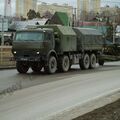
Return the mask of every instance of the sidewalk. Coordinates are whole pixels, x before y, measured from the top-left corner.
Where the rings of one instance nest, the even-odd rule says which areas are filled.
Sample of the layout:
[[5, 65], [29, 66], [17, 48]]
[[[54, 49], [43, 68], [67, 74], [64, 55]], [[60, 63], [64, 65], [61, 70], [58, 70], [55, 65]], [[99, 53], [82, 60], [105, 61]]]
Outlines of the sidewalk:
[[7, 66], [4, 66], [0, 65], [0, 70], [7, 69], [15, 69], [17, 67], [15, 66], [9, 66], [11, 65]]

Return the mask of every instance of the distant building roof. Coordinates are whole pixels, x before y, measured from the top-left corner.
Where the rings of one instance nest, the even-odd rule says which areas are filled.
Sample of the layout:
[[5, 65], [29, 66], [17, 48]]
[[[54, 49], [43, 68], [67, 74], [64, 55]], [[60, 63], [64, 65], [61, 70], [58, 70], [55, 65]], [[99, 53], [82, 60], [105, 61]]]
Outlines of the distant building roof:
[[29, 25], [44, 25], [46, 23], [47, 19], [32, 19], [34, 20], [20, 21], [16, 21], [12, 22], [12, 23], [9, 27], [10, 30], [17, 30], [25, 28]]
[[99, 31], [95, 29], [89, 28], [76, 28], [84, 35], [101, 35], [103, 34]]
[[63, 12], [55, 12], [55, 13], [51, 19], [50, 22], [50, 24], [58, 24], [66, 26], [70, 25], [69, 24], [69, 19], [67, 13]]
[[101, 33], [105, 34], [107, 30], [107, 27], [105, 22], [91, 22], [83, 21], [85, 22], [80, 22], [79, 25], [81, 28], [89, 28], [98, 29]]

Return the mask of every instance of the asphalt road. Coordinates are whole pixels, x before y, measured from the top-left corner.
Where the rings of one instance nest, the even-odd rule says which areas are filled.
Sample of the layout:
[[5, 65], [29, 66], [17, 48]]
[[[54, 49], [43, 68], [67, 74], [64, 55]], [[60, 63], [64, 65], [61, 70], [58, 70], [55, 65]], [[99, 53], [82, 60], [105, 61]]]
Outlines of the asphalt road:
[[81, 71], [78, 65], [76, 65], [72, 66], [72, 68], [69, 72], [65, 73], [57, 73], [53, 75], [49, 75], [44, 73], [45, 72], [37, 73], [37, 74], [32, 72], [31, 69], [30, 69], [28, 73], [24, 75], [23, 74], [19, 74], [16, 69], [8, 70], [0, 70], [0, 91], [5, 90], [12, 87], [13, 86], [18, 85], [16, 86], [20, 86], [20, 89], [22, 89], [37, 85], [48, 83], [50, 82], [50, 83], [55, 81], [62, 80], [66, 78], [69, 78], [74, 77], [78, 75], [83, 75], [84, 73], [87, 77], [87, 74], [91, 74], [92, 75], [94, 73], [98, 73], [110, 71], [114, 71], [113, 72], [120, 69], [120, 62], [113, 62], [109, 63], [104, 63], [106, 64], [102, 67], [97, 65], [96, 69], [82, 71], [82, 69]]
[[[73, 66], [73, 68], [70, 72], [66, 73], [57, 73], [53, 75], [47, 75], [43, 73], [39, 74], [35, 74], [30, 71], [27, 75], [21, 75], [16, 72], [16, 70], [8, 70], [0, 71], [0, 89], [3, 90], [15, 84], [21, 84], [21, 90], [18, 91], [13, 94], [7, 95], [7, 94], [3, 96], [0, 100], [0, 120], [45, 120], [49, 116], [65, 110], [73, 106], [94, 98], [101, 95], [120, 88], [120, 62], [117, 62], [113, 63], [108, 63], [103, 67], [98, 67], [94, 70], [80, 71], [78, 66]], [[24, 88], [28, 88], [27, 89], [23, 89]], [[33, 86], [35, 87], [30, 87]]]

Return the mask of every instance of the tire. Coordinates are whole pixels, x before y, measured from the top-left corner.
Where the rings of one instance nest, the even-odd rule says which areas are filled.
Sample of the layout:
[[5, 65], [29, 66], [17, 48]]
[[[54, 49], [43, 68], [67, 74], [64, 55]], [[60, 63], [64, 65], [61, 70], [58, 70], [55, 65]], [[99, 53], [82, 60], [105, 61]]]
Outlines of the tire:
[[96, 66], [96, 60], [97, 62], [96, 55], [95, 54], [91, 54], [90, 57], [90, 69], [94, 69]]
[[52, 56], [50, 56], [48, 61], [48, 65], [44, 67], [45, 71], [50, 74], [52, 74], [56, 72], [57, 68], [57, 62], [56, 57]]
[[70, 60], [68, 56], [66, 55], [65, 55], [62, 57], [61, 58], [59, 61], [59, 67], [58, 65], [59, 70], [63, 72], [67, 72], [70, 68]]
[[84, 59], [80, 59], [79, 64], [81, 69], [84, 70], [88, 69], [90, 65], [90, 58], [88, 54], [86, 53], [83, 58]]
[[104, 60], [99, 60], [98, 63], [101, 67], [102, 66], [104, 65]]
[[33, 72], [37, 72], [37, 73], [41, 71], [42, 68], [42, 64], [35, 62], [37, 63], [33, 63], [31, 66], [31, 70], [32, 68]]
[[25, 62], [17, 61], [16, 64], [17, 71], [20, 73], [24, 73], [23, 74], [27, 73], [27, 72], [29, 68], [29, 64], [28, 66], [27, 62]]
[[7, 40], [4, 44], [6, 46], [10, 46], [10, 44]]

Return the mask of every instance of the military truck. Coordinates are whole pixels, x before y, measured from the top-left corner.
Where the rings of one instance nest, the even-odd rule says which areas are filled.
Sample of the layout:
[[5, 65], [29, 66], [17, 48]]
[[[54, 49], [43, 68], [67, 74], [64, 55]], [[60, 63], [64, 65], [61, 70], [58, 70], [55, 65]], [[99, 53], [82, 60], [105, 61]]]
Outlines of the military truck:
[[80, 28], [73, 28], [68, 26], [54, 25], [46, 25], [42, 26], [29, 27], [26, 29], [17, 31], [15, 36], [14, 38], [12, 52], [16, 61], [16, 67], [19, 73], [27, 73], [28, 69], [31, 68], [35, 72], [40, 72], [43, 67], [44, 71], [48, 73], [52, 74], [56, 72], [56, 70], [64, 72], [67, 72], [73, 64], [79, 64], [81, 69], [84, 69], [95, 68], [96, 64], [99, 60], [99, 57], [102, 52], [103, 42], [101, 33], [94, 29]]
[[120, 38], [116, 38], [115, 41], [115, 43], [111, 42], [113, 40], [110, 41], [105, 39], [104, 41], [103, 52], [103, 53], [100, 58], [101, 60], [102, 62], [103, 60], [102, 64], [104, 64], [104, 62], [109, 61], [120, 61]]

